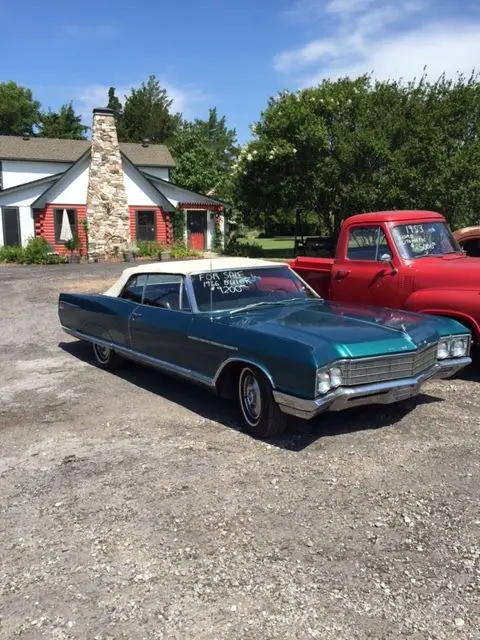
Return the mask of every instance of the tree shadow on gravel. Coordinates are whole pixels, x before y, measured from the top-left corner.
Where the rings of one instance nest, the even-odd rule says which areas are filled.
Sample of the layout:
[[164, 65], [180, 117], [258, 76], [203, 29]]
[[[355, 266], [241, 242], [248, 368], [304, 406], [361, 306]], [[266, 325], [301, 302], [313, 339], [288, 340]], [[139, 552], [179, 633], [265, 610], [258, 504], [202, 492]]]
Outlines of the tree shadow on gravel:
[[[327, 412], [310, 421], [304, 421], [292, 417], [285, 433], [278, 437], [268, 440], [269, 444], [294, 452], [301, 451], [320, 438], [358, 431], [389, 427], [394, 425], [420, 404], [428, 404], [442, 401], [442, 399], [430, 395], [420, 394], [414, 398], [391, 405], [373, 405], [337, 412]], [[204, 418], [221, 424], [236, 431], [245, 432], [233, 403], [219, 397], [200, 386], [134, 363], [127, 362], [126, 366], [110, 373], [134, 385], [182, 406]], [[71, 355], [81, 360], [95, 365], [91, 346], [81, 341], [76, 342], [60, 342], [58, 346]]]

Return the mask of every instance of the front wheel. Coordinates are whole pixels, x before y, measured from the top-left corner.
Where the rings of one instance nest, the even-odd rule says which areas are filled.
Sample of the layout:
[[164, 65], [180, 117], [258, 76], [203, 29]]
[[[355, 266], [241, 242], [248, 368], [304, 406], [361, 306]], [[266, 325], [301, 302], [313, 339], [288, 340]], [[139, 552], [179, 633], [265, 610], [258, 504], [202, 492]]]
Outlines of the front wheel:
[[285, 430], [287, 422], [287, 416], [280, 410], [273, 397], [271, 386], [265, 375], [256, 368], [248, 366], [243, 368], [240, 372], [238, 380], [238, 399], [240, 407], [247, 430], [256, 437], [267, 438], [279, 435]]
[[93, 344], [93, 350], [96, 362], [101, 368], [109, 370], [115, 370], [121, 367], [125, 362], [123, 358], [111, 348], [97, 344]]

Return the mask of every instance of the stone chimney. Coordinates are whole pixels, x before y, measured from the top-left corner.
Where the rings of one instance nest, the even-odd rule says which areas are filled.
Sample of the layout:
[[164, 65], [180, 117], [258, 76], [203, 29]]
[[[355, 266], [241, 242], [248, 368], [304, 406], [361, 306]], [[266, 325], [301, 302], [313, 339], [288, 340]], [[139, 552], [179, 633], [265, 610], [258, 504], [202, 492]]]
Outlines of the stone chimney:
[[93, 112], [91, 154], [87, 195], [87, 210], [89, 245], [90, 252], [99, 254], [103, 256], [110, 256], [123, 249], [130, 239], [128, 203], [122, 167], [122, 161], [118, 141], [114, 111], [106, 108], [95, 108]]

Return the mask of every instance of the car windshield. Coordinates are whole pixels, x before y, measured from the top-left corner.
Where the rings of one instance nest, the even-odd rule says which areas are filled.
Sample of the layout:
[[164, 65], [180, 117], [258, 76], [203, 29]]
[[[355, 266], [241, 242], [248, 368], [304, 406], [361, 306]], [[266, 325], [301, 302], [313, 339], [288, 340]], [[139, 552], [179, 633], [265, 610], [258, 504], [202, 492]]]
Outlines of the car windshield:
[[212, 311], [237, 310], [253, 305], [278, 304], [310, 298], [318, 298], [288, 267], [280, 266], [227, 270], [206, 272], [191, 276], [195, 298], [199, 311], [204, 312]]
[[427, 222], [429, 223], [407, 224], [403, 224], [395, 225], [392, 230], [392, 234], [396, 245], [401, 256], [405, 259], [412, 259], [427, 256], [443, 255], [454, 253], [462, 253], [462, 250], [454, 238], [448, 226], [442, 222]]

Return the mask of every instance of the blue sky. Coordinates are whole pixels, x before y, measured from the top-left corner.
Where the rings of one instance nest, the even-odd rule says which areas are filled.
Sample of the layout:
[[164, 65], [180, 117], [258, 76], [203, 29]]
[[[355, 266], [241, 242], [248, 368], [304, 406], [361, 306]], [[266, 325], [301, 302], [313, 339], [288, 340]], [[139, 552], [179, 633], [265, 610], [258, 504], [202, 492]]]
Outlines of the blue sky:
[[155, 0], [104, 2], [85, 0], [75, 3], [53, 0], [43, 2], [0, 0], [0, 20], [2, 36], [0, 40], [0, 81], [14, 80], [31, 88], [44, 107], [55, 108], [72, 99], [88, 125], [93, 106], [105, 106], [107, 87], [116, 86], [120, 97], [154, 73], [169, 91], [176, 107], [188, 117], [205, 116], [209, 106], [216, 105], [221, 114], [226, 114], [229, 125], [236, 128], [241, 142], [249, 138], [249, 123], [257, 119], [267, 103], [268, 97], [285, 88], [294, 89], [319, 83], [322, 78], [371, 72], [378, 78], [419, 76], [425, 64], [432, 78], [444, 72], [451, 76], [458, 70], [469, 74], [473, 67], [480, 70], [480, 0], [241, 0]]

